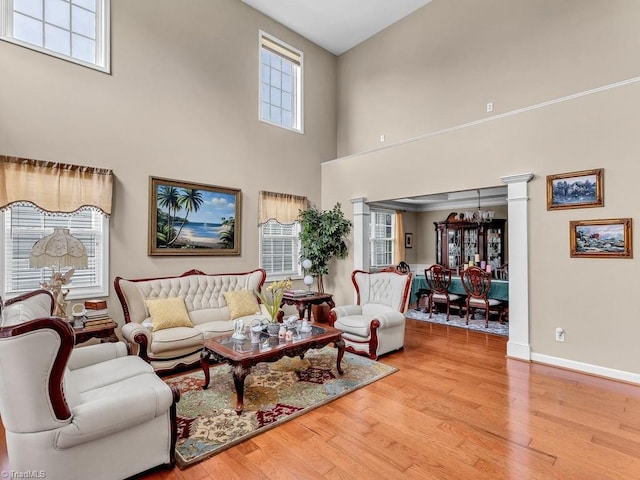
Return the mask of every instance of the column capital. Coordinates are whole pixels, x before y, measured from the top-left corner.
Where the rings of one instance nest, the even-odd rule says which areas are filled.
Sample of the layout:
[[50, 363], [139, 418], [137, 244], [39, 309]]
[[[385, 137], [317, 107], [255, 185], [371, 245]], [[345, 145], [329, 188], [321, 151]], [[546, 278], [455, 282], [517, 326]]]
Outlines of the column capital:
[[528, 182], [534, 177], [534, 173], [522, 173], [524, 174], [518, 174], [499, 177], [506, 184]]

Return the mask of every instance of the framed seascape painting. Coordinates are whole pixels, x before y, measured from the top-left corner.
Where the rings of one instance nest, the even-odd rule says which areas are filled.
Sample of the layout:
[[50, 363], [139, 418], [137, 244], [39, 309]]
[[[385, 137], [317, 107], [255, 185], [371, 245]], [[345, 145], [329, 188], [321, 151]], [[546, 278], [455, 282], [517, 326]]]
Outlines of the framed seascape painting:
[[618, 258], [632, 258], [632, 218], [627, 218], [614, 219], [575, 221], [570, 221], [570, 257]]
[[604, 205], [603, 198], [603, 169], [593, 169], [582, 171], [551, 175], [547, 176], [547, 210], [595, 207], [601, 207]]
[[191, 255], [195, 256], [214, 255], [240, 255], [241, 191], [237, 189], [154, 177], [150, 177], [148, 254], [152, 256], [159, 255]]

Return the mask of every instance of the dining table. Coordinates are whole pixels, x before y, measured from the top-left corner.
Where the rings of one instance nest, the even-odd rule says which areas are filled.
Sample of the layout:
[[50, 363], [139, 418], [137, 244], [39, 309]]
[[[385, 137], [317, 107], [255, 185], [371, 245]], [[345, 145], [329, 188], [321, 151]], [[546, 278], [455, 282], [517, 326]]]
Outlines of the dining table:
[[[509, 281], [505, 280], [491, 279], [491, 285], [488, 294], [488, 298], [492, 298], [506, 302], [509, 300]], [[421, 295], [429, 291], [429, 288], [424, 275], [416, 275], [412, 283], [411, 297], [416, 299], [416, 306], [418, 306]], [[462, 296], [466, 296], [466, 292], [459, 276], [452, 276], [449, 289], [449, 293], [456, 294]]]

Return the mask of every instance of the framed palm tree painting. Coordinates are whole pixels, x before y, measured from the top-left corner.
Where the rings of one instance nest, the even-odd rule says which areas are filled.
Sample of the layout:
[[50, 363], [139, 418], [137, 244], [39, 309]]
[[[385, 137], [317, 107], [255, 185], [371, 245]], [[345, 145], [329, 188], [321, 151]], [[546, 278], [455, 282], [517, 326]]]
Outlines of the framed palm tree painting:
[[162, 255], [190, 255], [194, 256], [213, 255], [240, 255], [241, 191], [237, 189], [154, 177], [150, 177], [149, 224], [148, 251], [149, 256]]

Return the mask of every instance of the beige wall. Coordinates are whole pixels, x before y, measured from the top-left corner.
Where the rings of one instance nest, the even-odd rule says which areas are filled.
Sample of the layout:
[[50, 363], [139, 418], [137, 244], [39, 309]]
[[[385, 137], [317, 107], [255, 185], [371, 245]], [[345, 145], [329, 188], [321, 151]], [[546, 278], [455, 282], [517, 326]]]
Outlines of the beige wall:
[[[531, 172], [536, 175], [529, 185], [529, 309], [531, 350], [534, 354], [625, 372], [640, 373], [637, 351], [640, 321], [624, 299], [640, 287], [636, 280], [640, 259], [573, 259], [569, 257], [569, 220], [630, 217], [638, 224], [635, 194], [637, 188], [640, 111], [640, 83], [635, 82], [521, 112], [515, 110], [640, 76], [640, 57], [628, 54], [639, 49], [640, 2], [628, 0], [532, 1], [522, 0], [435, 0], [421, 10], [340, 57], [338, 71], [339, 105], [339, 155], [354, 154], [322, 165], [322, 200], [325, 207], [339, 201], [350, 209], [350, 198], [365, 197], [370, 201], [502, 185], [501, 176]], [[546, 208], [546, 175], [599, 167], [605, 168], [605, 207], [548, 212]], [[335, 276], [327, 286], [338, 294], [337, 302], [351, 300], [348, 281], [352, 258], [334, 265]], [[554, 328], [561, 326], [567, 331], [565, 343], [554, 342]], [[486, 123], [485, 103], [495, 101], [494, 117]], [[387, 135], [386, 148], [366, 151], [377, 146], [380, 133]]]
[[[185, 3], [171, 0], [112, 0], [112, 75], [107, 75], [0, 41], [0, 153], [30, 158], [112, 168], [116, 177], [114, 207], [111, 223], [111, 251], [110, 276], [145, 277], [181, 273], [193, 267], [208, 272], [246, 271], [258, 266], [257, 205], [258, 190], [267, 190], [308, 196], [314, 203], [320, 203], [320, 162], [336, 157], [335, 108], [336, 58], [237, 0], [193, 0]], [[231, 257], [147, 257], [148, 201], [148, 179], [149, 175], [242, 189], [242, 255]], [[258, 29], [262, 29], [304, 52], [305, 134], [301, 135], [258, 121]], [[121, 321], [121, 308], [113, 292], [109, 300], [110, 313]]]
[[[497, 0], [479, 2], [475, 0], [434, 0], [421, 9], [339, 57], [338, 156], [342, 157], [381, 146], [380, 135], [384, 134], [387, 145], [428, 133], [601, 86], [637, 75], [637, 62], [628, 55], [640, 48], [637, 26], [640, 4], [635, 0]], [[487, 115], [486, 102], [494, 102], [494, 111]]]

